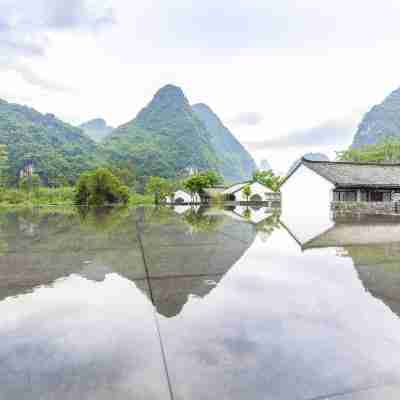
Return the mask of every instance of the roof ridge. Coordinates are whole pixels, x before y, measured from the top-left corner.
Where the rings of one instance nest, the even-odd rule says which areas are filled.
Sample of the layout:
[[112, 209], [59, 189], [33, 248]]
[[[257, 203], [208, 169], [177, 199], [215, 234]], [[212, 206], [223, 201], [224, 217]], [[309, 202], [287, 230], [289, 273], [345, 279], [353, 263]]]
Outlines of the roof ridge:
[[385, 163], [371, 162], [367, 162], [345, 161], [331, 161], [315, 160], [311, 160], [304, 157], [302, 157], [300, 162], [303, 162], [315, 164], [321, 164], [342, 165], [353, 165], [360, 166], [364, 165], [369, 166], [378, 166], [382, 167], [389, 166], [400, 166], [400, 162], [393, 163], [389, 163], [385, 162]]

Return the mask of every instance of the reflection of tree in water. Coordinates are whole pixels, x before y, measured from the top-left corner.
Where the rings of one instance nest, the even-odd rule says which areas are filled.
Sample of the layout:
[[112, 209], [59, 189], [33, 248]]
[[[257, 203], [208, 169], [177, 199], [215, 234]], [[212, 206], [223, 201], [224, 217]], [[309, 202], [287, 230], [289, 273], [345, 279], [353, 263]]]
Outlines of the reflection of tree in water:
[[135, 220], [137, 216], [135, 211], [109, 209], [108, 211], [95, 212], [82, 215], [70, 210], [66, 213], [54, 212], [44, 212], [40, 210], [2, 214], [2, 239], [7, 243], [7, 251], [0, 258], [0, 299], [29, 291], [39, 285], [47, 285], [62, 277], [75, 273], [79, 274], [94, 280], [103, 280], [106, 273], [115, 272], [129, 279], [143, 278], [144, 271], [142, 256], [137, 239]]
[[252, 216], [251, 210], [248, 208], [246, 208], [243, 212], [243, 217], [248, 220], [250, 220]]
[[280, 219], [280, 213], [278, 212], [273, 212], [272, 214], [262, 221], [257, 224], [256, 226], [256, 230], [259, 236], [263, 242], [266, 242], [273, 232], [274, 231], [281, 228]]
[[[28, 292], [41, 285], [50, 285], [57, 279], [73, 274], [78, 274], [92, 280], [103, 280], [106, 274], [114, 272], [134, 282], [154, 304], [160, 314], [169, 317], [177, 315], [191, 296], [204, 297], [209, 293], [252, 244], [257, 232], [254, 224], [234, 219], [226, 215], [204, 215], [204, 209], [199, 214], [179, 215], [167, 208], [148, 207], [133, 209], [107, 209], [74, 213], [42, 213], [38, 210], [27, 213], [9, 213], [2, 216], [1, 224], [2, 239], [6, 244], [5, 254], [0, 255], [0, 299]], [[187, 235], [189, 221], [195, 225], [192, 234]]]
[[211, 232], [216, 231], [220, 224], [223, 223], [223, 218], [217, 216], [211, 215], [205, 215], [204, 213], [205, 209], [199, 209], [198, 211], [191, 209], [183, 215], [184, 222], [190, 226], [192, 232]]
[[94, 208], [78, 207], [77, 212], [82, 226], [95, 231], [99, 232], [103, 231], [107, 231], [111, 232], [119, 229], [125, 220], [129, 217], [130, 213], [129, 209], [126, 207], [104, 207]]
[[0, 215], [0, 257], [5, 254], [8, 250], [8, 246], [7, 242], [4, 238], [4, 236], [5, 236], [3, 232], [4, 228], [3, 223], [4, 225], [4, 219], [2, 215]]

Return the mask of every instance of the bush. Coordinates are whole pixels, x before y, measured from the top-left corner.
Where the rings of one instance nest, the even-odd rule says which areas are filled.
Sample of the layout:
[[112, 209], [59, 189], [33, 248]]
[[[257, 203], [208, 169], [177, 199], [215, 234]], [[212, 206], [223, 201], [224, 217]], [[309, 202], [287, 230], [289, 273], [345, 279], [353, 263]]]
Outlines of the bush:
[[9, 189], [5, 190], [0, 190], [0, 203], [2, 203], [14, 205], [21, 204], [27, 201], [28, 200], [27, 195], [26, 193], [18, 190], [12, 189]]
[[33, 199], [34, 203], [43, 204], [73, 204], [74, 200], [74, 188], [70, 187], [50, 188], [42, 187], [35, 192]]
[[76, 187], [75, 202], [78, 205], [99, 206], [122, 203], [127, 204], [129, 200], [129, 189], [115, 176], [106, 168], [100, 168], [94, 171], [82, 174], [79, 179]]

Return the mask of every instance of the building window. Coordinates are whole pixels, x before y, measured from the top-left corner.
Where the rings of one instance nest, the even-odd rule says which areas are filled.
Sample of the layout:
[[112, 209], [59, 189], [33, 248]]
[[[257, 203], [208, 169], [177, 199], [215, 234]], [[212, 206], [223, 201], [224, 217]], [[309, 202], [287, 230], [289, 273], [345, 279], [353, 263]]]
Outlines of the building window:
[[341, 191], [339, 190], [334, 192], [334, 201], [357, 201], [357, 192], [355, 191]]

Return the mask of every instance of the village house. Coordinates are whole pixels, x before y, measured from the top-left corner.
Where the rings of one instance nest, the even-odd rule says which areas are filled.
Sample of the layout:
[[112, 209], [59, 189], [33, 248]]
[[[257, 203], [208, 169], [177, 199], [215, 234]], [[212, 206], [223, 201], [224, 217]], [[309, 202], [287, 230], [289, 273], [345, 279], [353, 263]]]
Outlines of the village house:
[[[266, 186], [258, 182], [253, 182], [249, 181], [235, 184], [227, 188], [226, 186], [216, 186], [203, 189], [203, 192], [201, 196], [197, 194], [192, 195], [182, 190], [178, 190], [174, 195], [167, 198], [167, 203], [181, 204], [196, 203], [210, 203], [217, 200], [242, 204], [243, 203], [262, 203], [271, 206], [275, 205], [280, 202], [281, 196], [279, 192], [275, 192]], [[248, 197], [245, 188], [250, 187], [250, 193]]]
[[[270, 188], [258, 182], [249, 181], [247, 182], [237, 183], [227, 188], [223, 186], [218, 186], [204, 189], [204, 195], [203, 200], [206, 202], [210, 202], [214, 199], [219, 199], [226, 202], [245, 203], [257, 203], [280, 202], [280, 193], [272, 191]], [[245, 188], [250, 187], [250, 195], [247, 196]]]
[[167, 197], [166, 199], [166, 203], [171, 204], [185, 204], [200, 203], [200, 198], [198, 194], [191, 194], [183, 190], [178, 190], [172, 195]]
[[392, 214], [397, 212], [397, 202], [400, 192], [400, 164], [387, 164], [317, 161], [311, 161], [303, 158], [296, 167], [285, 179], [280, 189], [282, 194], [282, 221], [297, 230], [296, 235], [300, 237], [306, 232], [312, 235], [330, 228], [332, 224], [332, 213], [345, 211], [360, 214]]
[[[255, 181], [256, 182], [245, 182], [236, 184], [224, 190], [223, 194], [225, 201], [232, 201], [241, 203], [248, 202], [259, 203], [261, 202], [278, 201], [280, 200], [280, 193], [272, 191], [271, 189], [264, 185], [260, 183]], [[250, 187], [250, 195], [247, 197], [245, 189], [246, 187]]]
[[34, 169], [33, 162], [30, 160], [29, 160], [25, 162], [23, 167], [20, 171], [19, 174], [21, 179], [27, 177], [32, 177], [34, 173]]

